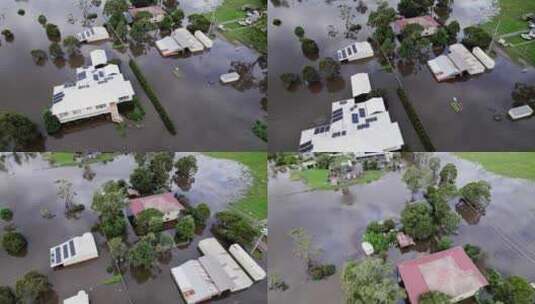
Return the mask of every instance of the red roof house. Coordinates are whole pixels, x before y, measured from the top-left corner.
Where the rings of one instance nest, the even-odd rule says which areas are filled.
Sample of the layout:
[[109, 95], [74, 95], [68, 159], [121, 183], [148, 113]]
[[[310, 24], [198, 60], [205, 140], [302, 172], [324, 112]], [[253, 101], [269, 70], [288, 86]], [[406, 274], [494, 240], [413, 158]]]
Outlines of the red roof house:
[[450, 249], [398, 264], [398, 269], [409, 297], [411, 304], [418, 304], [418, 298], [423, 294], [429, 291], [439, 291], [451, 296], [453, 303], [472, 297], [480, 289], [488, 285], [488, 282], [471, 260], [466, 254], [462, 247], [455, 247]]
[[177, 219], [181, 211], [186, 208], [174, 197], [173, 193], [167, 192], [169, 193], [158, 194], [134, 199], [130, 200], [130, 210], [133, 216], [137, 216], [141, 212], [146, 209], [153, 208], [158, 210], [164, 213], [164, 222], [172, 221]]
[[440, 24], [431, 16], [422, 16], [410, 18], [405, 18], [399, 19], [393, 22], [391, 26], [393, 30], [396, 35], [400, 35], [407, 25], [412, 24], [418, 24], [422, 26], [424, 30], [420, 36], [430, 36], [435, 34], [440, 26]]

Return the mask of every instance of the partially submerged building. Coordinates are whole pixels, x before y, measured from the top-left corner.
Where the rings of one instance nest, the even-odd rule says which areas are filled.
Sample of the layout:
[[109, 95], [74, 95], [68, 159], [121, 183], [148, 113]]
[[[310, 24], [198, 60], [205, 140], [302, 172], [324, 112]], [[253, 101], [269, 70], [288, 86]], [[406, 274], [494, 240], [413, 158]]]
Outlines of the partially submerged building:
[[462, 247], [456, 247], [408, 261], [403, 262], [398, 265], [398, 270], [408, 295], [411, 304], [419, 304], [418, 300], [421, 295], [429, 291], [439, 291], [446, 294], [451, 297], [451, 302], [455, 303], [474, 296], [480, 289], [488, 285], [488, 282], [465, 252]]
[[445, 55], [441, 55], [428, 61], [428, 65], [438, 82], [456, 78], [458, 76], [462, 74], [457, 68], [453, 62]]
[[[200, 41], [185, 28], [180, 28], [173, 31], [171, 35], [157, 41], [156, 42], [156, 46], [160, 52], [164, 57], [170, 56], [189, 51], [193, 53], [203, 51], [205, 47]], [[207, 40], [210, 38], [205, 36]], [[206, 40], [205, 43], [209, 43]]]
[[472, 51], [473, 55], [488, 69], [490, 70], [494, 69], [495, 65], [495, 61], [486, 53], [479, 47], [474, 47]]
[[441, 55], [433, 59], [428, 61], [428, 65], [438, 82], [455, 78], [462, 75], [476, 75], [485, 72], [485, 67], [492, 70], [494, 67], [494, 61], [485, 52], [478, 48], [475, 47], [472, 54], [463, 44], [454, 44], [449, 47], [449, 51], [448, 55]]
[[449, 46], [449, 54], [448, 56], [450, 59], [460, 71], [462, 73], [467, 73], [470, 75], [475, 75], [480, 74], [485, 72], [485, 68], [481, 62], [462, 44], [458, 43]]
[[205, 48], [210, 49], [213, 45], [213, 41], [205, 34], [202, 31], [198, 30], [194, 32], [195, 39], [196, 37], [204, 46]]
[[234, 258], [243, 268], [255, 282], [261, 281], [266, 278], [266, 273], [242, 247], [238, 244], [234, 244], [229, 247], [229, 251]]
[[509, 110], [508, 115], [512, 118], [510, 119], [516, 120], [532, 116], [534, 113], [533, 109], [528, 105], [522, 105], [524, 106], [515, 107]]
[[168, 192], [168, 193], [159, 194], [148, 196], [132, 199], [131, 198], [129, 207], [130, 211], [129, 214], [135, 217], [144, 210], [149, 209], [155, 209], [163, 213], [163, 217], [164, 223], [172, 223], [176, 221], [181, 214], [186, 208], [174, 197], [173, 193]]
[[374, 56], [374, 52], [372, 47], [370, 43], [366, 41], [362, 42], [356, 42], [349, 45], [337, 51], [337, 57], [340, 62], [348, 62], [363, 59], [370, 58]]
[[154, 6], [138, 7], [140, 8], [133, 7], [129, 9], [128, 8], [128, 13], [135, 19], [138, 15], [138, 14], [143, 12], [152, 14], [150, 19], [149, 19], [151, 23], [157, 23], [162, 22], [166, 14], [165, 10], [161, 7], [157, 5], [152, 5]]
[[97, 27], [92, 27], [88, 29], [78, 33], [75, 35], [79, 42], [85, 42], [90, 43], [99, 41], [108, 40], [110, 37], [108, 32], [105, 27], [99, 26]]
[[332, 110], [329, 123], [302, 131], [299, 146], [299, 152], [303, 153], [308, 152], [367, 152], [372, 151], [383, 152], [400, 150], [404, 144], [400, 128], [397, 122], [393, 122], [382, 98], [376, 97], [363, 102], [358, 102], [363, 96], [367, 98], [372, 89], [367, 74], [357, 74], [352, 77], [352, 86], [353, 98], [332, 103]]
[[411, 24], [419, 24], [423, 29], [421, 36], [425, 37], [434, 35], [438, 30], [440, 25], [432, 16], [426, 15], [428, 16], [421, 16], [410, 18], [402, 18], [395, 21], [391, 24], [392, 29], [396, 35], [400, 35], [407, 26]]
[[87, 118], [104, 114], [111, 114], [112, 120], [116, 122], [121, 122], [122, 118], [119, 114], [117, 106], [120, 103], [131, 101], [135, 94], [131, 82], [123, 76], [117, 65], [107, 63], [107, 59], [103, 50], [96, 50], [91, 53], [92, 65], [76, 69], [76, 80], [54, 87], [53, 92], [52, 105], [50, 109], [53, 115], [56, 116], [61, 123]]
[[77, 295], [66, 299], [63, 302], [63, 304], [89, 304], [89, 296], [84, 290], [80, 290]]
[[63, 266], [68, 266], [93, 259], [98, 258], [99, 254], [93, 234], [88, 231], [81, 236], [75, 237], [61, 244], [50, 249], [50, 266], [53, 268]]
[[[205, 255], [196, 260], [191, 260], [177, 267], [171, 269], [171, 273], [183, 297], [188, 304], [193, 304], [206, 301], [214, 297], [222, 295], [231, 292], [239, 291], [250, 287], [253, 283], [244, 271], [232, 257], [215, 238], [207, 238], [199, 242], [198, 248]], [[244, 252], [236, 253], [246, 266], [246, 270], [254, 275], [255, 281], [265, 279], [265, 273], [260, 267], [256, 267], [243, 255]], [[236, 252], [234, 244], [230, 252]]]

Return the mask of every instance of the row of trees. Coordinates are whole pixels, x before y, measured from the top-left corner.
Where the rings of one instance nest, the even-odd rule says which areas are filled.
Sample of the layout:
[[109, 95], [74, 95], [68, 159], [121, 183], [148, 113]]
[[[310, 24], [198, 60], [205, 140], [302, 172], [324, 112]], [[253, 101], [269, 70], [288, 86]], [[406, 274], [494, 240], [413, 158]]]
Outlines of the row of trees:
[[10, 286], [0, 286], [0, 303], [5, 304], [28, 303], [44, 303], [48, 295], [52, 290], [52, 285], [48, 280], [47, 276], [36, 271], [31, 271], [27, 273], [20, 279], [16, 282], [14, 291]]

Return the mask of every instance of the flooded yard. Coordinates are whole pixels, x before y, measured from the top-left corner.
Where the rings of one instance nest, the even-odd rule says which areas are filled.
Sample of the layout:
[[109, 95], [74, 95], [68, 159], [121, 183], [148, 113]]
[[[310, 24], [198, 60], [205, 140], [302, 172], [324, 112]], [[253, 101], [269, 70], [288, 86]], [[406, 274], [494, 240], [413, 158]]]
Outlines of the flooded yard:
[[[109, 285], [102, 283], [113, 275], [105, 271], [111, 264], [111, 258], [104, 238], [100, 234], [95, 233], [100, 258], [57, 270], [49, 269], [49, 248], [90, 230], [98, 220], [97, 215], [90, 208], [93, 194], [101, 185], [110, 180], [127, 179], [135, 167], [134, 157], [130, 155], [120, 155], [107, 164], [95, 164], [91, 166], [96, 175], [93, 180], [89, 181], [83, 178], [83, 168], [73, 167], [51, 168], [48, 162], [39, 157], [23, 162], [19, 165], [11, 160], [7, 163], [8, 171], [0, 173], [0, 205], [13, 209], [14, 217], [12, 221], [28, 240], [28, 250], [26, 255], [21, 257], [9, 256], [4, 250], [0, 250], [0, 286], [12, 285], [25, 273], [31, 270], [36, 270], [47, 275], [56, 294], [48, 303], [61, 303], [62, 299], [75, 295], [81, 288], [88, 292], [93, 303], [185, 303], [180, 296], [179, 291], [170, 273], [170, 269], [201, 255], [196, 246], [200, 240], [213, 235], [207, 227], [201, 235], [197, 235], [187, 248], [176, 248], [171, 251], [171, 256], [159, 261], [157, 268], [152, 274], [135, 272], [131, 269], [124, 274], [125, 285], [120, 283]], [[193, 206], [203, 202], [207, 203], [213, 214], [226, 208], [231, 201], [241, 197], [252, 179], [244, 166], [233, 161], [214, 159], [201, 155], [197, 155], [199, 170], [191, 189], [184, 191], [173, 185], [173, 190], [184, 194]], [[79, 219], [67, 218], [64, 214], [64, 205], [56, 195], [57, 187], [53, 182], [61, 178], [71, 181], [77, 194], [76, 201], [86, 206]], [[254, 285], [246, 290], [212, 302], [216, 303], [266, 303], [266, 280]], [[55, 217], [47, 220], [40, 215], [41, 208], [47, 208]], [[265, 259], [259, 263], [265, 268], [266, 263]], [[208, 226], [214, 222], [213, 216], [209, 221]], [[129, 229], [130, 237], [133, 232]]]
[[[269, 85], [270, 107], [270, 149], [275, 151], [296, 150], [301, 130], [317, 125], [330, 118], [331, 102], [351, 98], [350, 76], [356, 73], [369, 72], [372, 88], [385, 88], [387, 106], [393, 121], [399, 122], [405, 142], [411, 150], [419, 151], [424, 150], [396, 93], [397, 83], [394, 73], [385, 70], [377, 58], [342, 65], [340, 81], [323, 82], [321, 87], [309, 88], [302, 84], [296, 88], [286, 91], [279, 77], [284, 73], [300, 73], [304, 66], [309, 65], [318, 68], [319, 59], [309, 59], [303, 55], [298, 38], [294, 33], [294, 27], [303, 26], [306, 37], [315, 40], [319, 47], [319, 58], [336, 56], [336, 50], [356, 40], [366, 40], [373, 31], [367, 24], [369, 12], [376, 9], [378, 1], [362, 1], [368, 9], [356, 11], [358, 1], [326, 1], [322, 0], [292, 1], [270, 1], [269, 39], [270, 57]], [[443, 83], [437, 83], [425, 62], [409, 66], [399, 66], [400, 78], [437, 151], [528, 150], [535, 148], [531, 135], [535, 130], [535, 120], [529, 119], [513, 122], [506, 117], [506, 112], [512, 107], [513, 101], [511, 94], [516, 82], [531, 83], [535, 82], [535, 68], [526, 68], [513, 62], [498, 50], [495, 70], [463, 81], [459, 80]], [[448, 20], [458, 20], [462, 27], [481, 23], [497, 13], [496, 1], [492, 0], [455, 1]], [[345, 37], [346, 25], [342, 13], [344, 5], [352, 7], [352, 23], [361, 25], [362, 29], [350, 39]], [[454, 112], [449, 105], [454, 96], [465, 106], [461, 113]], [[274, 19], [280, 19], [282, 24], [278, 26], [271, 25]], [[391, 0], [389, 4], [395, 7], [399, 1]]]
[[[308, 303], [342, 303], [343, 297], [339, 278], [344, 262], [365, 257], [360, 247], [362, 236], [369, 222], [398, 216], [412, 195], [401, 180], [402, 172], [389, 172], [378, 181], [365, 185], [350, 186], [348, 195], [333, 191], [309, 191], [302, 182], [290, 181], [288, 174], [281, 173], [271, 176], [269, 183], [270, 206], [270, 246], [269, 257], [271, 274], [277, 273], [290, 286], [286, 291], [269, 290], [269, 303], [294, 303], [301, 301]], [[535, 207], [533, 200], [535, 189], [533, 182], [499, 176], [486, 171], [476, 164], [456, 158], [453, 154], [437, 153], [443, 165], [449, 162], [454, 163], [458, 169], [457, 185], [461, 186], [473, 180], [487, 180], [492, 186], [492, 200], [485, 214], [478, 222], [462, 220], [457, 234], [451, 237], [455, 245], [463, 245], [469, 243], [479, 246], [486, 254], [484, 261], [485, 265], [494, 268], [507, 275], [513, 274], [525, 277], [531, 281], [535, 280], [535, 236], [532, 227], [535, 223]], [[304, 263], [292, 253], [294, 244], [288, 234], [291, 228], [303, 227], [313, 238], [313, 246], [322, 249], [321, 262], [336, 264], [337, 274], [322, 281], [313, 281], [308, 278]], [[415, 258], [418, 254], [417, 250], [426, 250], [418, 246], [407, 252], [394, 248], [389, 251], [388, 260], [394, 263]]]
[[[112, 47], [112, 41], [82, 46], [80, 56], [59, 61], [48, 60], [42, 65], [35, 65], [29, 52], [34, 49], [42, 49], [47, 51], [50, 44], [43, 27], [36, 20], [40, 14], [45, 15], [49, 22], [58, 25], [63, 37], [82, 31], [82, 13], [77, 0], [49, 0], [45, 1], [1, 1], [0, 6], [0, 29], [9, 28], [15, 37], [11, 43], [2, 39], [0, 47], [0, 78], [2, 93], [0, 109], [20, 112], [38, 124], [44, 133], [42, 111], [51, 104], [53, 86], [62, 84], [75, 78], [75, 68], [89, 63], [89, 53], [98, 47], [106, 50], [108, 57], [121, 59], [121, 71], [131, 81], [147, 114], [138, 126], [127, 120], [128, 127], [123, 133], [106, 117], [99, 117], [66, 126], [59, 136], [48, 136], [43, 148], [47, 150], [125, 150], [150, 151], [163, 149], [170, 150], [261, 150], [267, 145], [252, 133], [251, 128], [256, 120], [262, 120], [265, 115], [260, 102], [265, 93], [259, 84], [265, 75], [257, 62], [259, 53], [216, 36], [212, 50], [186, 57], [163, 58], [153, 45], [146, 44], [142, 47], [133, 47], [121, 52]], [[167, 132], [161, 120], [128, 66], [128, 57], [126, 52], [133, 55], [177, 128], [177, 135], [173, 136]], [[205, 2], [189, 0], [180, 2], [185, 14], [198, 13], [215, 8], [219, 1]], [[219, 76], [231, 70], [238, 62], [243, 74], [243, 80], [233, 85], [224, 85], [219, 82]], [[97, 13], [99, 17], [90, 24], [100, 25], [104, 22], [100, 8], [91, 7], [89, 11]], [[173, 73], [174, 67], [179, 67], [181, 75], [178, 79]], [[25, 9], [24, 17], [17, 14], [17, 9]]]

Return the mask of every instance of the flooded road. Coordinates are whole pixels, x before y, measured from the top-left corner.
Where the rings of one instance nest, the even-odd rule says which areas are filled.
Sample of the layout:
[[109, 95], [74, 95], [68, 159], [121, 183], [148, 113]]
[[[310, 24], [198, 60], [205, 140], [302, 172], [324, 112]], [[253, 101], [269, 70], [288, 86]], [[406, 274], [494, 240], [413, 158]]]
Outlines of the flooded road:
[[[330, 116], [332, 102], [351, 97], [350, 75], [364, 71], [370, 74], [372, 88], [383, 88], [387, 91], [386, 102], [393, 121], [398, 121], [405, 141], [409, 148], [416, 151], [424, 150], [395, 91], [398, 85], [393, 73], [387, 72], [376, 58], [342, 65], [341, 74], [342, 80], [334, 82], [322, 81], [322, 87], [310, 89], [303, 85], [289, 91], [284, 88], [280, 78], [281, 73], [300, 73], [305, 64], [318, 68], [319, 59], [312, 60], [305, 57], [302, 53], [299, 41], [293, 32], [296, 26], [303, 26], [306, 37], [316, 40], [320, 51], [319, 57], [335, 57], [336, 50], [356, 40], [366, 40], [374, 30], [366, 25], [369, 13], [377, 8], [377, 1], [363, 1], [367, 6], [367, 10], [356, 11], [357, 1], [330, 1], [320, 0], [289, 1], [270, 1], [269, 40], [270, 71], [269, 76], [270, 116], [270, 149], [274, 151], [296, 150], [301, 130], [326, 121]], [[438, 84], [425, 63], [402, 69], [401, 80], [419, 116], [438, 151], [526, 150], [535, 148], [532, 135], [535, 130], [535, 120], [530, 119], [513, 122], [505, 117], [513, 102], [511, 95], [515, 82], [535, 83], [535, 69], [521, 67], [500, 53], [496, 59], [496, 66], [494, 70], [468, 80]], [[463, 27], [480, 23], [496, 13], [495, 0], [478, 0], [474, 1], [455, 1], [449, 20], [458, 20]], [[343, 5], [352, 6], [352, 23], [359, 24], [363, 27], [352, 39], [345, 38], [346, 26], [341, 14]], [[455, 113], [448, 103], [456, 96], [464, 105], [463, 113]], [[279, 26], [271, 25], [274, 19], [280, 19], [283, 23]], [[395, 7], [399, 1], [391, 0], [390, 5]], [[494, 115], [500, 115], [501, 121], [494, 121]]]
[[[121, 70], [133, 83], [134, 88], [147, 114], [138, 127], [131, 122], [123, 135], [108, 118], [100, 117], [65, 127], [61, 135], [56, 137], [48, 136], [44, 148], [48, 150], [124, 150], [151, 151], [164, 149], [197, 151], [208, 150], [262, 150], [267, 146], [250, 131], [256, 119], [262, 120], [266, 113], [262, 110], [260, 102], [265, 93], [257, 84], [265, 77], [258, 64], [254, 64], [260, 55], [254, 51], [217, 37], [211, 50], [185, 58], [163, 58], [153, 46], [128, 50], [135, 58], [177, 128], [177, 135], [173, 136], [167, 132], [161, 120], [128, 67], [128, 56], [113, 48], [110, 42], [82, 46], [81, 55], [66, 61], [54, 62], [49, 59], [44, 65], [39, 66], [33, 63], [30, 53], [31, 49], [42, 49], [47, 51], [50, 44], [43, 27], [36, 21], [39, 15], [44, 14], [50, 23], [57, 24], [64, 38], [82, 30], [82, 14], [77, 0], [49, 0], [45, 1], [1, 1], [0, 6], [0, 29], [10, 28], [16, 38], [11, 42], [1, 41], [0, 52], [0, 81], [3, 94], [0, 98], [0, 109], [23, 113], [39, 125], [43, 131], [42, 110], [50, 104], [53, 86], [67, 82], [75, 77], [75, 68], [89, 63], [89, 52], [98, 48], [106, 49], [108, 57], [122, 59]], [[228, 72], [233, 62], [240, 62], [250, 68], [246, 80], [234, 85], [222, 85], [219, 81], [220, 74]], [[200, 5], [198, 0], [180, 1], [186, 15], [197, 12], [203, 12], [206, 7], [215, 7], [218, 1], [210, 1], [208, 6]], [[99, 25], [103, 23], [101, 8], [91, 7], [89, 11], [98, 13], [99, 17], [92, 24]], [[176, 78], [172, 72], [175, 65], [181, 69], [182, 77]], [[23, 17], [16, 14], [19, 7], [27, 11]], [[71, 16], [75, 23], [68, 22]]]
[[[342, 303], [343, 295], [339, 280], [344, 261], [363, 258], [364, 254], [360, 248], [361, 237], [370, 221], [399, 216], [411, 194], [402, 181], [400, 172], [389, 172], [378, 181], [365, 185], [356, 185], [349, 188], [351, 196], [344, 196], [341, 192], [329, 191], [316, 191], [310, 192], [302, 182], [289, 181], [288, 174], [279, 174], [270, 178], [268, 190], [270, 198], [270, 245], [269, 257], [271, 274], [278, 273], [290, 288], [285, 291], [269, 291], [270, 303]], [[451, 237], [455, 245], [474, 244], [481, 247], [486, 254], [485, 264], [496, 269], [505, 274], [514, 274], [526, 277], [531, 281], [535, 280], [535, 235], [532, 228], [535, 223], [535, 206], [532, 201], [535, 196], [535, 183], [523, 180], [506, 178], [489, 173], [476, 164], [456, 158], [454, 155], [438, 153], [443, 165], [449, 162], [456, 164], [459, 173], [457, 184], [461, 186], [471, 181], [483, 179], [492, 184], [492, 199], [486, 213], [477, 224], [468, 224], [465, 220], [461, 221], [458, 235]], [[313, 246], [322, 249], [321, 262], [334, 263], [337, 267], [337, 274], [323, 281], [312, 281], [308, 279], [303, 262], [292, 254], [293, 242], [288, 236], [289, 229], [303, 227], [313, 238]], [[395, 248], [389, 251], [389, 261], [395, 263], [416, 257], [419, 252], [413, 251], [401, 253], [399, 249]]]
[[[158, 270], [153, 271], [152, 276], [142, 273], [127, 271], [124, 276], [128, 290], [121, 284], [104, 285], [103, 281], [112, 277], [106, 270], [111, 262], [105, 239], [96, 233], [100, 258], [77, 265], [54, 271], [49, 268], [49, 248], [77, 235], [89, 231], [99, 218], [90, 208], [93, 194], [103, 183], [113, 179], [127, 179], [136, 165], [133, 157], [129, 155], [120, 155], [107, 164], [96, 164], [91, 166], [96, 175], [91, 182], [82, 177], [84, 169], [76, 167], [51, 168], [47, 162], [38, 157], [18, 165], [11, 161], [7, 164], [9, 171], [0, 173], [0, 205], [10, 207], [14, 213], [13, 222], [28, 240], [28, 254], [23, 257], [9, 256], [4, 250], [0, 250], [0, 286], [13, 285], [25, 272], [35, 269], [47, 275], [57, 295], [57, 299], [51, 299], [50, 303], [54, 303], [76, 294], [81, 289], [86, 290], [94, 303], [129, 303], [128, 298], [134, 303], [184, 303], [180, 297], [179, 291], [170, 274], [170, 269], [190, 259], [200, 257], [196, 246], [201, 239], [213, 236], [207, 228], [185, 249], [172, 249], [172, 255], [158, 263]], [[233, 200], [240, 197], [250, 183], [250, 177], [241, 164], [227, 160], [214, 159], [201, 155], [197, 155], [199, 170], [195, 181], [190, 190], [184, 193], [193, 206], [203, 202], [208, 204], [213, 214], [224, 209]], [[86, 206], [79, 219], [65, 218], [63, 202], [57, 198], [55, 180], [63, 177], [73, 183], [73, 189], [77, 192], [76, 201]], [[217, 303], [266, 303], [266, 280], [244, 291], [213, 302]], [[40, 214], [41, 208], [48, 208], [55, 217], [51, 219], [44, 219]], [[266, 259], [260, 262], [265, 267]], [[209, 225], [215, 220], [211, 217]]]

